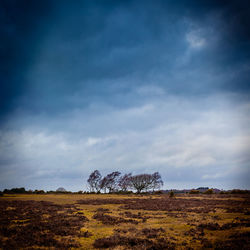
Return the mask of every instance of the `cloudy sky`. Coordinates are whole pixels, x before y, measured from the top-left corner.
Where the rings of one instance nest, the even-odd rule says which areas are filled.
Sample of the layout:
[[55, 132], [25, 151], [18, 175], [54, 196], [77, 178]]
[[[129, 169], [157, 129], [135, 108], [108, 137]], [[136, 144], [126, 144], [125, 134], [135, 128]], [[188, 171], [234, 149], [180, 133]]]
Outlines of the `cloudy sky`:
[[0, 4], [0, 156], [0, 189], [18, 187], [33, 189], [54, 190], [60, 186], [73, 191], [86, 189], [86, 180], [91, 172], [97, 168], [104, 175], [112, 171], [130, 172], [134, 174], [160, 172], [164, 181], [164, 188], [194, 188], [205, 186], [227, 189], [236, 188], [250, 188], [250, 58], [250, 13], [247, 1], [162, 1], [158, 0], [116, 1], [62, 1], [2, 0]]

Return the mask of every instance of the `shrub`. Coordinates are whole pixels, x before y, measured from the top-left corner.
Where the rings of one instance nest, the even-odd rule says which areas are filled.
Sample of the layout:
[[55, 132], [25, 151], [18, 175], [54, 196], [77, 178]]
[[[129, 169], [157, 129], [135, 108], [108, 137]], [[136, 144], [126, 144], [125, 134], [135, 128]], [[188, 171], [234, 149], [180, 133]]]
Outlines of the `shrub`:
[[175, 195], [173, 191], [171, 191], [169, 193], [169, 197], [171, 198], [175, 196], [173, 195]]
[[191, 190], [190, 190], [189, 194], [199, 194], [201, 192], [198, 190], [193, 189]]
[[163, 191], [159, 190], [160, 191], [154, 191], [154, 194], [158, 195], [163, 194]]
[[227, 194], [227, 192], [225, 191], [220, 191], [219, 194]]
[[43, 190], [35, 190], [34, 193], [37, 194], [44, 194], [46, 192]]
[[230, 190], [232, 191], [229, 193], [234, 194], [246, 194], [250, 193], [250, 191], [248, 190], [232, 189], [234, 190]]
[[214, 194], [213, 189], [209, 189], [205, 191], [204, 194], [213, 194], [213, 192]]

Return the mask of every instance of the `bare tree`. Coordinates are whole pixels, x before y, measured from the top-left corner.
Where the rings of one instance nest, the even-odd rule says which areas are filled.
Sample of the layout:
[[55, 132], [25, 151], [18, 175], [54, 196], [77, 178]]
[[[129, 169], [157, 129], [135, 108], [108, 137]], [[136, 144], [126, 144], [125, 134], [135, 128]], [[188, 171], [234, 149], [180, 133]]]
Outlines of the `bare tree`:
[[127, 189], [131, 187], [131, 178], [132, 174], [130, 172], [129, 174], [125, 174], [119, 178], [118, 185], [121, 190], [121, 191], [125, 192], [129, 190]]
[[89, 177], [87, 181], [89, 185], [91, 193], [92, 192], [99, 192], [100, 190], [100, 183], [102, 178], [100, 172], [97, 170], [96, 170], [92, 172]]
[[159, 173], [157, 172], [153, 173], [155, 174], [141, 174], [133, 176], [130, 179], [132, 188], [136, 190], [138, 192], [136, 193], [140, 193], [144, 190], [147, 191], [151, 189], [161, 188], [159, 187], [164, 184], [163, 183], [163, 182]]
[[101, 182], [101, 187], [104, 191], [105, 193], [108, 188], [109, 193], [113, 192], [118, 190], [118, 179], [121, 174], [120, 172], [116, 171], [114, 172], [113, 172], [104, 177]]
[[107, 190], [108, 179], [109, 178], [105, 177], [101, 180], [100, 185], [100, 189], [104, 191], [105, 194]]
[[141, 174], [137, 175], [131, 177], [131, 182], [132, 188], [136, 190], [138, 192], [136, 193], [140, 193], [144, 190], [146, 190], [150, 188], [150, 185], [152, 181], [151, 175], [147, 174]]
[[158, 173], [160, 172], [156, 172], [152, 174], [153, 181], [152, 183], [152, 187], [153, 191], [156, 189], [160, 189], [161, 187], [162, 185], [163, 187], [163, 182], [160, 174]]

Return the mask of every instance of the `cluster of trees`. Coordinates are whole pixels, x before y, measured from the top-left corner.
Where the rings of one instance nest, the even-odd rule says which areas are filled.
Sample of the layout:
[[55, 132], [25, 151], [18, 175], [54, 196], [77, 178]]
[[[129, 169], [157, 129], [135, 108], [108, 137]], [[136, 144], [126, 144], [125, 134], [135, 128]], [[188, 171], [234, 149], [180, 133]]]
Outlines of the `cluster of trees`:
[[4, 189], [3, 193], [10, 194], [22, 194], [27, 192], [24, 187], [20, 187], [22, 188], [16, 188], [8, 189]]
[[89, 186], [90, 192], [94, 192], [98, 193], [102, 191], [105, 193], [110, 192], [108, 193], [119, 192], [127, 192], [130, 190], [134, 190], [138, 193], [141, 193], [143, 191], [147, 192], [151, 190], [154, 191], [161, 188], [163, 182], [161, 176], [158, 171], [152, 174], [144, 174], [132, 175], [131, 173], [122, 175], [119, 171], [115, 171], [103, 177], [98, 170], [94, 170], [90, 175], [87, 181]]
[[212, 189], [208, 189], [203, 192], [199, 192], [201, 191], [196, 189], [191, 189], [193, 190], [190, 190], [189, 194], [198, 194], [202, 193], [205, 194], [213, 194], [214, 192], [214, 190]]
[[63, 188], [59, 188], [55, 191], [51, 190], [50, 191], [38, 190], [27, 190], [23, 187], [19, 188], [5, 189], [2, 191], [0, 191], [0, 196], [2, 196], [4, 194], [80, 194], [87, 193], [85, 194], [89, 193], [87, 192], [80, 191], [76, 192], [67, 191]]
[[5, 194], [42, 194], [46, 192], [43, 190], [33, 190], [35, 191], [29, 190], [28, 191], [23, 187], [19, 188], [5, 189], [4, 189], [2, 193]]

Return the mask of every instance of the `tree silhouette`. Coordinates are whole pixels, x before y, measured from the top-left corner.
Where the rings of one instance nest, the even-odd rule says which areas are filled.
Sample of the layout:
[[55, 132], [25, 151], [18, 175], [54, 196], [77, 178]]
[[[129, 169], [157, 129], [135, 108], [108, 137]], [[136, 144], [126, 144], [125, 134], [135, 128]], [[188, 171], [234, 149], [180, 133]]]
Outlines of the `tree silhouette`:
[[129, 174], [125, 174], [119, 178], [118, 185], [121, 190], [121, 191], [125, 192], [128, 191], [128, 190], [131, 186], [131, 178], [132, 174], [130, 172]]
[[100, 184], [102, 177], [99, 171], [97, 170], [96, 170], [92, 172], [89, 177], [87, 181], [90, 188], [90, 191], [93, 192], [99, 192], [100, 190]]
[[121, 174], [119, 171], [114, 171], [116, 172], [113, 172], [109, 174], [102, 179], [100, 187], [105, 190], [104, 191], [105, 193], [107, 188], [109, 192], [110, 193], [118, 190], [118, 179]]

